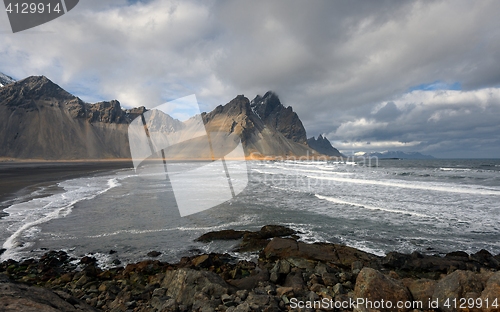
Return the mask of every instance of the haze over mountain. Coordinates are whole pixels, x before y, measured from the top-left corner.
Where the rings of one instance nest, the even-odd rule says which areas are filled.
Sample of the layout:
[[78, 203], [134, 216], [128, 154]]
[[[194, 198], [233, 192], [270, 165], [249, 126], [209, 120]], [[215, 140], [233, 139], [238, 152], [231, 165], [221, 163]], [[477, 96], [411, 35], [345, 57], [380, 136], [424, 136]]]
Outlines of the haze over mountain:
[[[33, 76], [0, 88], [0, 157], [26, 159], [51, 159], [55, 160], [82, 159], [131, 158], [128, 140], [128, 126], [137, 117], [147, 111], [144, 107], [123, 110], [117, 100], [89, 104], [67, 92], [44, 76]], [[251, 104], [248, 98], [240, 95], [225, 105], [220, 105], [211, 112], [201, 114], [208, 133], [219, 132], [240, 136], [246, 155], [261, 156], [295, 156], [318, 155], [319, 153], [307, 145], [306, 132], [299, 118], [291, 107], [285, 108], [275, 93], [267, 92], [264, 97], [257, 96]], [[179, 122], [166, 115], [167, 120]]]

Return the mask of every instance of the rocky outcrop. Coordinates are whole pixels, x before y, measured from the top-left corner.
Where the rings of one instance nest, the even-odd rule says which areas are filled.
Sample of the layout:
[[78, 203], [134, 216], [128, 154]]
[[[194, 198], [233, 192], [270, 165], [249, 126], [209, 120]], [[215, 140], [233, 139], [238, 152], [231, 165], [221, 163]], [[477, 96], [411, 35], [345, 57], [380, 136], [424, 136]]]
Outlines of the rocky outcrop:
[[273, 91], [268, 91], [263, 97], [258, 95], [252, 100], [251, 105], [253, 110], [268, 127], [275, 129], [282, 134], [288, 139], [301, 144], [307, 144], [306, 131], [300, 119], [290, 106], [286, 107], [281, 103], [277, 95]]
[[328, 139], [320, 134], [316, 140], [314, 137], [307, 139], [307, 144], [312, 148], [321, 154], [330, 156], [339, 157], [343, 157], [343, 156], [337, 149], [333, 147]]
[[234, 250], [238, 252], [259, 251], [263, 249], [269, 242], [271, 238], [280, 237], [285, 237], [289, 236], [296, 237], [297, 232], [281, 225], [267, 225], [262, 227], [259, 231], [245, 231], [225, 230], [209, 232], [196, 239], [196, 241], [205, 242], [210, 242], [216, 240], [230, 240], [243, 239]]
[[[389, 270], [383, 266], [385, 258], [378, 257], [347, 246], [321, 243], [307, 244], [291, 238], [275, 237], [292, 231], [285, 226], [264, 226], [260, 231], [221, 231], [202, 236], [204, 241], [215, 239], [233, 239], [237, 236], [253, 235], [261, 238], [274, 237], [265, 247], [255, 261], [240, 260], [227, 254], [203, 254], [182, 258], [178, 263], [172, 264], [151, 260], [105, 269], [98, 267], [96, 259], [88, 256], [78, 259], [71, 258], [64, 252], [49, 252], [40, 259], [30, 259], [19, 262], [9, 260], [0, 264], [0, 311], [90, 311], [94, 308], [103, 311], [269, 311], [493, 311], [499, 311], [500, 281], [499, 267], [487, 268], [492, 265], [484, 251], [471, 255], [460, 252], [452, 253], [442, 259], [454, 257], [453, 261], [475, 261], [480, 267], [472, 267], [468, 270], [456, 270], [437, 275], [433, 279], [419, 277], [429, 266], [414, 269], [418, 271]], [[474, 306], [454, 307], [454, 298], [460, 305], [460, 298], [474, 299]], [[400, 276], [397, 272], [406, 272], [407, 277]], [[398, 301], [404, 305], [397, 307]]]
[[413, 276], [417, 275], [421, 277], [436, 278], [441, 274], [447, 274], [456, 270], [463, 270], [478, 271], [482, 268], [492, 269], [496, 269], [500, 268], [500, 264], [498, 260], [486, 250], [482, 250], [470, 255], [464, 252], [452, 252], [443, 257], [432, 255], [424, 255], [418, 252], [410, 254], [403, 254], [396, 252], [391, 252], [386, 255], [382, 261], [384, 267], [388, 269], [395, 270], [400, 276]]
[[325, 243], [319, 243], [309, 244], [290, 238], [274, 238], [263, 250], [261, 256], [267, 259], [278, 259], [299, 258], [317, 261], [325, 261], [334, 263], [339, 266], [346, 267], [351, 267], [352, 263], [357, 261], [363, 266], [380, 267], [379, 263], [381, 258], [371, 254], [344, 245]]

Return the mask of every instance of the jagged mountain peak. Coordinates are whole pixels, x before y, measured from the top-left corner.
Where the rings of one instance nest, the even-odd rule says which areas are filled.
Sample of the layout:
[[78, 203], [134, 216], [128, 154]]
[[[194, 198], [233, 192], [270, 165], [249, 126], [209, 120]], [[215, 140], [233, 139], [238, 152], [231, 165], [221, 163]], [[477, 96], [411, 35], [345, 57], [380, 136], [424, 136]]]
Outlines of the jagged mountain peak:
[[208, 113], [203, 112], [202, 117], [207, 121], [211, 120], [215, 116], [220, 114], [224, 114], [228, 116], [235, 116], [242, 115], [249, 116], [252, 112], [249, 99], [242, 95], [238, 95], [228, 103], [224, 105], [219, 105], [212, 111]]
[[[296, 113], [290, 114], [290, 110], [285, 109], [280, 103], [279, 108], [263, 118], [258, 116], [256, 111], [252, 108], [249, 99], [240, 94], [225, 105], [220, 105], [210, 112], [202, 114], [206, 129], [210, 133], [226, 133], [238, 135], [245, 149], [245, 153], [251, 157], [258, 156], [273, 155], [277, 156], [282, 155], [295, 155], [299, 156], [312, 155], [313, 151], [305, 144], [300, 144], [289, 139], [285, 134], [293, 133], [298, 122], [292, 118]], [[267, 99], [274, 101], [269, 93]], [[255, 101], [251, 101], [259, 106], [261, 105]]]
[[326, 137], [321, 134], [320, 134], [316, 140], [314, 136], [308, 139], [307, 140], [307, 144], [312, 148], [320, 153], [325, 155], [339, 157], [343, 157], [343, 156], [337, 149], [332, 146], [330, 142]]
[[282, 104], [277, 94], [272, 91], [267, 91], [263, 97], [258, 95], [252, 100], [250, 105], [253, 110], [267, 126], [277, 129], [281, 133], [288, 139], [301, 144], [306, 144], [307, 138], [305, 129], [300, 119], [290, 106], [286, 107]]
[[60, 87], [45, 76], [41, 75], [43, 76], [30, 76], [26, 78], [19, 81], [18, 80], [18, 84], [23, 85], [28, 85], [32, 87], [40, 86], [41, 87], [46, 87], [44, 86], [51, 87], [57, 87], [61, 89]]
[[251, 106], [259, 117], [264, 119], [275, 111], [284, 108], [277, 94], [272, 91], [267, 91], [264, 96], [257, 95], [251, 102]]
[[75, 96], [69, 93], [53, 82], [45, 76], [31, 76], [24, 79], [9, 85], [8, 88], [2, 88], [2, 93], [8, 91], [12, 97], [16, 94], [23, 97], [24, 99], [37, 100], [44, 98], [55, 98], [68, 100], [76, 98]]

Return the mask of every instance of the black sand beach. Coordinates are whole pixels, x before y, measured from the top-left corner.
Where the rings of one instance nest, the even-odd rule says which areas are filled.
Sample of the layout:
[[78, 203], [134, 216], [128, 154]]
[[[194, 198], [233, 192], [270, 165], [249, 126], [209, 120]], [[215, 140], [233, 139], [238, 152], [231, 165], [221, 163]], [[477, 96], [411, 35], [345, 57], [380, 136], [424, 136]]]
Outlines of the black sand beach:
[[[105, 172], [109, 170], [132, 167], [131, 161], [127, 160], [108, 160], [104, 161], [74, 161], [44, 162], [10, 161], [0, 162], [0, 209], [5, 209], [2, 203], [12, 200], [37, 187], [47, 184], [88, 175], [94, 173]], [[0, 218], [2, 213], [0, 210]]]

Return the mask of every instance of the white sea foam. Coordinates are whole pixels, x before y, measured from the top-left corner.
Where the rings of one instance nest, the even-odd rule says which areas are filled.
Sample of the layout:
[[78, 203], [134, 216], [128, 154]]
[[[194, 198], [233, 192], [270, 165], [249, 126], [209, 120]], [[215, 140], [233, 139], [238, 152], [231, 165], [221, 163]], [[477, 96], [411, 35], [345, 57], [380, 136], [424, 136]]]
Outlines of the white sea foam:
[[10, 215], [1, 220], [4, 223], [11, 224], [8, 229], [14, 229], [12, 233], [6, 240], [2, 246], [6, 250], [0, 258], [2, 261], [10, 258], [16, 258], [17, 249], [30, 247], [32, 244], [26, 243], [21, 247], [21, 236], [26, 236], [26, 232], [31, 235], [37, 232], [36, 226], [57, 218], [62, 218], [70, 214], [74, 205], [80, 201], [92, 199], [120, 185], [116, 177], [96, 177], [94, 178], [79, 178], [58, 183], [58, 186], [65, 190], [64, 192], [55, 194], [42, 198], [36, 198], [26, 202], [13, 205], [4, 210]]
[[420, 190], [433, 191], [467, 194], [486, 195], [491, 195], [500, 196], [500, 190], [481, 188], [466, 187], [460, 186], [439, 184], [424, 183], [418, 184], [414, 182], [411, 184], [405, 181], [399, 181], [395, 180], [387, 181], [370, 180], [366, 179], [344, 178], [335, 177], [315, 176], [308, 176], [308, 178], [341, 182], [359, 184], [368, 185], [372, 185], [385, 186], [397, 188], [403, 188]]
[[367, 245], [371, 242], [365, 241], [357, 241], [347, 240], [343, 240], [343, 242], [347, 245], [366, 252], [369, 253], [379, 256], [384, 256], [387, 254], [382, 250], [378, 249], [369, 247]]
[[[296, 169], [291, 169], [291, 171], [303, 172], [316, 173], [326, 174], [337, 175], [351, 175], [354, 173], [348, 172], [339, 172], [324, 170], [314, 170]], [[285, 169], [284, 167], [283, 169]]]
[[411, 215], [419, 217], [428, 217], [426, 215], [410, 211], [406, 211], [402, 210], [392, 209], [377, 207], [369, 205], [362, 204], [344, 201], [330, 196], [325, 196], [317, 194], [315, 194], [316, 197], [320, 199], [325, 200], [339, 204], [345, 205], [362, 208], [366, 209], [379, 211], [383, 212], [387, 212], [407, 215]]
[[472, 170], [473, 169], [467, 168], [451, 168], [443, 167], [438, 170], [445, 171], [451, 171], [464, 172], [468, 172]]

